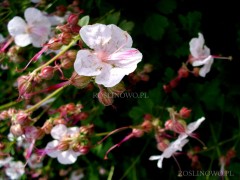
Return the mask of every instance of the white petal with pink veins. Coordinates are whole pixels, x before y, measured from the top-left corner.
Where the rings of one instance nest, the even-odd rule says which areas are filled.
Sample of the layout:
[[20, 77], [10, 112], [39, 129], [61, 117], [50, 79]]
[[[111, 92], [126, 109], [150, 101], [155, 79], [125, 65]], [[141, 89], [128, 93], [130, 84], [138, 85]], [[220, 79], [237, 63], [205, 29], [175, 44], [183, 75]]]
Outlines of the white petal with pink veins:
[[63, 164], [72, 164], [76, 162], [77, 158], [78, 155], [72, 150], [66, 150], [68, 151], [64, 151], [60, 152], [60, 153], [57, 158], [60, 163]]
[[58, 140], [54, 140], [50, 142], [49, 142], [45, 148], [46, 154], [51, 157], [54, 158], [55, 158], [59, 155], [60, 151], [56, 149], [58, 148], [57, 147], [59, 143], [59, 141]]
[[59, 140], [64, 136], [67, 134], [68, 129], [65, 125], [61, 124], [57, 124], [59, 125], [54, 126], [51, 131], [51, 134], [53, 138]]
[[8, 30], [11, 36], [15, 36], [21, 34], [26, 33], [27, 24], [26, 23], [21, 17], [15, 16], [17, 17], [15, 17], [11, 20], [9, 21], [8, 26]]
[[30, 44], [31, 44], [31, 36], [30, 38], [29, 34], [18, 34], [20, 35], [16, 35], [14, 39], [16, 44], [21, 47], [24, 47]]

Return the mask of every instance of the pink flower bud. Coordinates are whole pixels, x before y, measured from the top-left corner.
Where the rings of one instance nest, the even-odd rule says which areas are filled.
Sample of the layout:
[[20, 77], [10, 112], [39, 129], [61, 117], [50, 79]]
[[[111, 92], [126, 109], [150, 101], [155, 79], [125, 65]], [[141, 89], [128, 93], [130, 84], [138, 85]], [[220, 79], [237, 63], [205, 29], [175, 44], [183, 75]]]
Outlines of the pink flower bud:
[[15, 124], [10, 127], [10, 132], [15, 136], [20, 136], [24, 134], [22, 133], [24, 133], [21, 125], [19, 124]]
[[140, 129], [133, 129], [132, 132], [133, 136], [138, 138], [143, 136], [144, 135], [144, 131]]
[[81, 27], [77, 25], [73, 25], [69, 28], [71, 28], [72, 33], [78, 34], [81, 28]]
[[178, 76], [181, 78], [187, 78], [189, 75], [189, 71], [185, 68], [187, 67], [181, 67], [178, 71]]
[[70, 79], [70, 84], [78, 88], [83, 88], [85, 87], [91, 82], [92, 78], [87, 76], [82, 76], [78, 75], [75, 71], [72, 75], [72, 77]]
[[144, 121], [141, 125], [143, 131], [146, 132], [150, 132], [151, 131], [153, 126], [151, 122], [152, 121], [146, 120], [144, 120]]
[[71, 59], [67, 58], [63, 58], [62, 60], [61, 58], [61, 67], [64, 69], [69, 69], [73, 67], [74, 61]]
[[79, 15], [74, 14], [70, 14], [67, 20], [68, 23], [72, 25], [76, 25], [77, 24], [79, 19]]
[[50, 134], [51, 131], [53, 127], [53, 125], [51, 121], [47, 120], [44, 124], [42, 128], [41, 128], [46, 134]]
[[20, 96], [25, 96], [23, 95], [30, 93], [28, 92], [32, 92], [31, 91], [33, 87], [32, 88], [32, 83], [33, 82], [29, 81], [31, 77], [29, 76], [20, 76], [17, 80], [19, 95]]
[[58, 35], [61, 40], [62, 44], [64, 45], [68, 45], [72, 40], [72, 34], [70, 33], [64, 32]]
[[25, 111], [19, 111], [16, 115], [16, 122], [21, 125], [25, 125], [29, 123], [30, 117], [29, 119], [29, 114], [24, 112]]
[[90, 151], [90, 147], [88, 146], [80, 146], [78, 150], [78, 152], [79, 152], [84, 155], [88, 153]]
[[149, 81], [150, 78], [149, 75], [145, 74], [141, 74], [140, 76], [141, 80], [145, 82]]
[[59, 50], [62, 46], [63, 45], [61, 41], [58, 39], [54, 37], [51, 39], [50, 38], [48, 45], [49, 49], [54, 50]]
[[114, 98], [113, 100], [113, 96], [112, 94], [107, 92], [106, 90], [102, 88], [98, 94], [98, 98], [99, 102], [105, 106], [108, 106], [113, 104]]
[[60, 25], [55, 28], [59, 30], [62, 32], [71, 33], [72, 31], [69, 25], [67, 24], [63, 25]]
[[179, 83], [180, 82], [180, 78], [179, 77], [175, 77], [177, 78], [172, 79], [169, 84], [170, 84], [171, 88], [175, 88]]
[[4, 120], [10, 118], [8, 111], [2, 111], [0, 114], [0, 120]]
[[194, 76], [198, 77], [199, 75], [200, 68], [195, 67], [194, 69], [193, 67], [193, 74]]
[[78, 113], [76, 117], [79, 119], [77, 120], [86, 120], [89, 116], [90, 115], [86, 112], [80, 112], [79, 115]]
[[145, 122], [145, 120], [151, 121], [153, 117], [152, 116], [151, 114], [145, 114], [143, 118]]
[[170, 93], [172, 91], [172, 87], [169, 85], [163, 85], [163, 90], [164, 88], [165, 93]]
[[94, 130], [94, 126], [92, 123], [91, 125], [83, 126], [80, 127], [79, 132], [80, 134], [89, 135], [93, 134]]
[[70, 59], [74, 61], [76, 59], [77, 51], [75, 50], [69, 50], [66, 52], [66, 56]]
[[53, 78], [55, 69], [53, 69], [55, 68], [51, 66], [47, 66], [43, 68], [42, 67], [41, 72], [39, 76], [44, 79], [49, 80]]
[[191, 113], [192, 110], [185, 107], [182, 107], [180, 111], [179, 112], [180, 116], [185, 119], [190, 117]]
[[157, 149], [160, 151], [164, 151], [169, 145], [169, 141], [166, 139], [162, 141], [157, 144]]

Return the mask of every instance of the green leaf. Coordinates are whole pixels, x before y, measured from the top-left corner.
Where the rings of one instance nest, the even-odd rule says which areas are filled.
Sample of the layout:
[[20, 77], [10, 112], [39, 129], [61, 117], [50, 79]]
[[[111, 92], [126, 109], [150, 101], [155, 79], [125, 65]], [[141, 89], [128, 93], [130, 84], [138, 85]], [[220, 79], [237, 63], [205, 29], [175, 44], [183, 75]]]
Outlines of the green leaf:
[[119, 27], [123, 29], [124, 30], [130, 32], [128, 31], [132, 31], [132, 29], [133, 29], [135, 24], [133, 23], [135, 22], [124, 20], [120, 22]]
[[185, 30], [189, 32], [189, 34], [195, 34], [199, 32], [200, 25], [201, 19], [201, 13], [197, 11], [193, 11], [195, 12], [190, 12], [186, 15], [185, 16], [183, 15], [179, 15], [179, 20], [182, 25], [183, 30]]
[[164, 35], [165, 31], [169, 24], [168, 19], [165, 17], [161, 15], [157, 14], [151, 14], [147, 19], [144, 24], [144, 30], [147, 36], [155, 40], [161, 40], [163, 35]]
[[90, 19], [91, 18], [87, 15], [83, 17], [78, 21], [78, 25], [82, 27], [89, 24]]
[[157, 9], [162, 13], [165, 14], [169, 14], [171, 13], [176, 9], [177, 5], [176, 1], [174, 0], [164, 0], [160, 1], [157, 5]]
[[106, 17], [105, 22], [107, 24], [118, 24], [120, 17], [120, 12], [117, 12], [110, 14]]
[[137, 120], [142, 119], [144, 114], [145, 114], [145, 112], [142, 108], [138, 107], [133, 107], [129, 113], [129, 115], [132, 119], [136, 121]]

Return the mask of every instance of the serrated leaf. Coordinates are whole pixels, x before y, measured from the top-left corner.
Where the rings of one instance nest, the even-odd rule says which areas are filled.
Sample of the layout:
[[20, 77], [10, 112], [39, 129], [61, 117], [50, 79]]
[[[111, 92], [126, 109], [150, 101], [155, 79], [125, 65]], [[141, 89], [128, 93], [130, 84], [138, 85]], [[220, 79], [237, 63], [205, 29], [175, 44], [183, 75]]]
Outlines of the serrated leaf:
[[157, 14], [151, 14], [147, 19], [144, 24], [144, 30], [147, 36], [155, 40], [160, 40], [164, 34], [165, 31], [169, 24], [168, 19], [165, 17], [161, 15]]
[[168, 14], [172, 13], [176, 8], [177, 6], [177, 4], [175, 0], [164, 0], [160, 1], [157, 5], [157, 8], [161, 13]]
[[120, 12], [116, 12], [114, 13], [113, 13], [107, 16], [105, 20], [105, 23], [108, 24], [118, 24], [120, 17]]
[[185, 16], [183, 15], [179, 15], [179, 19], [181, 24], [182, 24], [183, 30], [185, 30], [189, 32], [189, 34], [195, 34], [199, 32], [199, 29], [201, 20], [201, 16], [202, 16], [200, 12], [196, 11], [192, 12], [190, 12], [186, 15]]
[[90, 19], [91, 18], [87, 15], [83, 17], [78, 21], [78, 25], [82, 27], [89, 24]]

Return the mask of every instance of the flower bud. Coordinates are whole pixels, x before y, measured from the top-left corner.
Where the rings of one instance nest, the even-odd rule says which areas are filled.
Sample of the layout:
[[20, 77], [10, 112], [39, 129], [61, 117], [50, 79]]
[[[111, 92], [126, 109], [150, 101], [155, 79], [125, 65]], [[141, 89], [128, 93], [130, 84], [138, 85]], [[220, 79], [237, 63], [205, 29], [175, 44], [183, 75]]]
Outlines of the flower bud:
[[192, 110], [185, 107], [182, 107], [180, 111], [179, 112], [180, 116], [185, 119], [190, 117], [191, 113]]
[[48, 48], [52, 50], [59, 50], [62, 46], [63, 45], [61, 41], [58, 39], [54, 37], [55, 38], [50, 39], [48, 44]]
[[20, 136], [24, 134], [22, 133], [24, 133], [22, 128], [20, 124], [15, 124], [10, 127], [10, 132], [15, 136]]
[[157, 144], [157, 149], [160, 151], [164, 151], [169, 145], [169, 141], [166, 139], [162, 141]]
[[170, 84], [171, 88], [175, 88], [179, 83], [180, 82], [180, 78], [179, 77], [175, 77], [177, 78], [172, 79], [169, 84]]
[[149, 73], [152, 72], [153, 68], [153, 65], [151, 64], [145, 64], [143, 68], [143, 70], [145, 73]]
[[166, 93], [170, 93], [172, 91], [172, 87], [169, 85], [163, 85], [163, 89], [165, 92]]
[[67, 45], [71, 42], [72, 38], [72, 34], [70, 33], [65, 32], [61, 33], [60, 35], [58, 35], [61, 40], [61, 41], [63, 45]]
[[30, 80], [29, 82], [30, 78], [30, 76], [20, 76], [17, 80], [19, 95], [22, 96], [30, 92], [31, 92], [32, 88], [32, 84]]
[[112, 87], [108, 88], [108, 91], [113, 94], [115, 95], [119, 95], [123, 93], [126, 89], [125, 90], [125, 86], [123, 82], [121, 82], [116, 85]]
[[2, 111], [0, 114], [0, 120], [4, 120], [10, 117], [8, 113], [8, 111], [4, 110], [6, 111]]
[[91, 82], [92, 78], [87, 76], [83, 76], [79, 75], [75, 72], [71, 75], [73, 76], [70, 78], [70, 84], [78, 88], [83, 88], [85, 87]]
[[53, 127], [53, 123], [51, 121], [47, 120], [44, 124], [42, 128], [41, 128], [46, 134], [50, 134], [51, 131]]
[[151, 121], [153, 117], [152, 116], [151, 114], [145, 114], [143, 118], [145, 122], [146, 121]]
[[132, 132], [133, 136], [138, 138], [143, 136], [144, 135], [144, 131], [140, 129], [133, 129]]
[[143, 131], [148, 132], [150, 132], [152, 129], [152, 123], [148, 120], [144, 120], [144, 121], [141, 125]]
[[72, 31], [69, 25], [67, 24], [63, 25], [59, 25], [55, 28], [61, 31], [62, 32], [71, 33]]
[[84, 155], [88, 153], [90, 151], [90, 147], [88, 146], [80, 146], [78, 150], [78, 152], [79, 152]]
[[83, 126], [80, 127], [79, 132], [81, 134], [85, 135], [89, 135], [93, 134], [94, 130], [94, 126], [92, 123], [91, 125]]
[[101, 89], [99, 93], [98, 94], [98, 98], [99, 102], [105, 106], [108, 106], [113, 104], [114, 98], [113, 100], [113, 95], [105, 90], [106, 89]]
[[193, 69], [193, 75], [197, 77], [199, 76], [199, 73], [200, 69], [196, 67], [194, 68]]
[[61, 61], [61, 67], [64, 69], [69, 69], [73, 67], [74, 61], [72, 59], [66, 58], [62, 58]]
[[79, 120], [86, 120], [89, 116], [90, 115], [86, 112], [80, 112], [80, 113], [76, 115], [76, 118]]
[[28, 124], [30, 119], [29, 118], [29, 114], [23, 111], [19, 111], [16, 115], [16, 122], [21, 125], [25, 125]]
[[187, 78], [189, 76], [189, 72], [186, 67], [182, 66], [184, 67], [181, 67], [178, 71], [178, 76], [181, 78]]
[[66, 52], [66, 56], [70, 59], [74, 61], [76, 59], [77, 51], [75, 50], [69, 50]]
[[71, 25], [77, 25], [79, 19], [79, 15], [74, 14], [70, 14], [67, 20], [67, 22]]
[[149, 75], [145, 74], [141, 74], [140, 76], [141, 80], [145, 82], [149, 81], [150, 78]]
[[77, 25], [74, 25], [70, 27], [72, 32], [73, 33], [78, 34], [80, 30], [81, 27]]
[[42, 78], [48, 80], [52, 79], [54, 75], [54, 71], [55, 71], [54, 67], [50, 66], [47, 66], [41, 69], [41, 73], [38, 75]]

